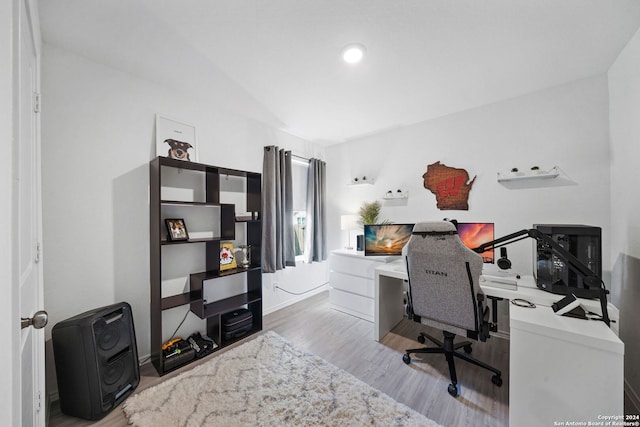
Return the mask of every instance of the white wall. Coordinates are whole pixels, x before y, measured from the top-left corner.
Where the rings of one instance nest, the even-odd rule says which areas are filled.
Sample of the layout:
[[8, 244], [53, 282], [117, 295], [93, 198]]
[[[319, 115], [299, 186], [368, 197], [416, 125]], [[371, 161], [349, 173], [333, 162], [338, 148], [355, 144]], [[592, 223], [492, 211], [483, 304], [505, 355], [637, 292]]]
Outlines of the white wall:
[[[132, 304], [140, 357], [149, 353], [149, 236], [148, 161], [155, 156], [154, 115], [160, 113], [195, 125], [197, 130], [199, 162], [261, 173], [262, 167], [263, 145], [274, 145], [289, 148], [301, 156], [322, 156], [322, 150], [310, 143], [247, 118], [226, 111], [224, 98], [198, 99], [184, 92], [174, 90], [91, 61], [51, 45], [44, 45], [42, 79], [43, 103], [42, 130], [43, 201], [45, 305], [50, 315], [49, 337], [51, 325], [87, 310], [121, 301]], [[298, 293], [326, 282], [326, 262], [296, 267], [297, 273], [287, 272], [278, 275], [279, 285]], [[272, 277], [265, 275], [264, 312], [297, 300], [294, 296], [270, 290]], [[304, 281], [295, 275], [304, 274]]]
[[611, 145], [611, 175], [612, 237], [612, 263], [616, 260], [619, 253], [624, 253], [640, 259], [640, 223], [637, 218], [640, 207], [640, 199], [637, 195], [640, 175], [629, 173], [637, 168], [640, 157], [640, 121], [638, 117], [640, 110], [640, 33], [636, 33], [609, 71], [610, 109]]
[[[487, 221], [495, 223], [496, 238], [539, 223], [587, 224], [603, 227], [603, 253], [610, 254], [608, 95], [606, 75], [580, 81], [368, 137], [327, 148], [328, 174], [330, 244], [333, 249], [344, 246], [348, 237], [338, 229], [340, 214], [356, 212], [363, 201], [379, 200], [387, 190], [409, 190], [409, 199], [404, 201], [383, 201], [382, 217], [396, 222], [412, 222], [453, 218], [463, 221]], [[470, 194], [468, 211], [441, 211], [437, 209], [435, 196], [423, 186], [422, 176], [428, 165], [437, 161], [467, 170], [471, 177], [478, 175]], [[544, 170], [558, 165], [564, 173], [560, 179], [539, 182], [540, 188], [512, 189], [496, 182], [496, 173], [509, 171], [513, 167], [528, 169], [535, 164]], [[513, 263], [513, 269], [524, 274], [532, 274], [533, 240], [528, 240], [508, 246], [509, 257]], [[352, 177], [363, 175], [375, 179], [374, 186], [347, 186]], [[603, 260], [603, 270], [611, 270], [609, 256]]]
[[611, 194], [612, 240], [611, 261], [613, 265], [612, 284], [612, 293], [614, 301], [620, 308], [620, 334], [625, 344], [625, 378], [627, 390], [637, 409], [628, 413], [637, 413], [640, 408], [640, 371], [638, 363], [640, 359], [640, 336], [637, 325], [640, 324], [640, 313], [638, 309], [640, 302], [640, 222], [637, 217], [640, 210], [639, 186], [640, 178], [636, 172], [640, 155], [640, 122], [638, 118], [640, 111], [640, 33], [636, 33], [609, 71], [610, 111], [611, 157]]

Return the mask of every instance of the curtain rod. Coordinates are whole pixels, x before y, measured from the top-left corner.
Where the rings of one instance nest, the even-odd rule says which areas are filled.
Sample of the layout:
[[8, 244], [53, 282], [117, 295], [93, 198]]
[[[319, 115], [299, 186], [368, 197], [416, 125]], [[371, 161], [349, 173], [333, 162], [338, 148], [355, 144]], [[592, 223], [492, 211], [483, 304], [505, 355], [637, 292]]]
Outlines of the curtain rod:
[[[296, 157], [303, 160], [308, 161], [310, 161], [310, 159], [299, 155], [294, 154], [293, 152], [289, 151], [290, 152], [292, 157]], [[265, 150], [270, 151], [270, 150], [272, 146], [264, 146]], [[274, 145], [273, 147], [275, 147]]]
[[[290, 150], [289, 149], [289, 154], [290, 152], [292, 157], [296, 157], [303, 160], [309, 161], [310, 160], [305, 157], [299, 156], [296, 154], [292, 154], [294, 153]], [[264, 147], [264, 149], [268, 151], [271, 150], [271, 147], [278, 148], [277, 146], [273, 145], [269, 145]]]
[[310, 161], [310, 159], [291, 153], [291, 156], [294, 157], [298, 158], [303, 160]]

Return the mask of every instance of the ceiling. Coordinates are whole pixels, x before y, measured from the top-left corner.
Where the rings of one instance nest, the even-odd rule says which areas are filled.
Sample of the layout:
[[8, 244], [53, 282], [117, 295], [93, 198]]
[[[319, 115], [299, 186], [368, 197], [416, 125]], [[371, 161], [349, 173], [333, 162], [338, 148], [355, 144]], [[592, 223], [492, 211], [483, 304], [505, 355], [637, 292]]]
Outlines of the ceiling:
[[[93, 60], [168, 86], [189, 87], [213, 100], [224, 100], [228, 108], [315, 142], [332, 144], [499, 101], [564, 83], [605, 73], [640, 25], [640, 0], [224, 0], [39, 0], [43, 40]], [[340, 57], [341, 48], [355, 41], [367, 46], [365, 61], [355, 66], [344, 63]]]

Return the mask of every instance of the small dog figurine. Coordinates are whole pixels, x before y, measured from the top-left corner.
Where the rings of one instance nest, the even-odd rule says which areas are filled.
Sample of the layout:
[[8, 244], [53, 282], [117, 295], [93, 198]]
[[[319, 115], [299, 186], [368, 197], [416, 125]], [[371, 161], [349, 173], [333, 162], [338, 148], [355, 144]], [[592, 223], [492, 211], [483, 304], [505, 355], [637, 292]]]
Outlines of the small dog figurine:
[[170, 148], [168, 152], [168, 157], [174, 159], [190, 161], [188, 150], [193, 148], [191, 144], [184, 142], [172, 139], [167, 139], [163, 142], [170, 144]]

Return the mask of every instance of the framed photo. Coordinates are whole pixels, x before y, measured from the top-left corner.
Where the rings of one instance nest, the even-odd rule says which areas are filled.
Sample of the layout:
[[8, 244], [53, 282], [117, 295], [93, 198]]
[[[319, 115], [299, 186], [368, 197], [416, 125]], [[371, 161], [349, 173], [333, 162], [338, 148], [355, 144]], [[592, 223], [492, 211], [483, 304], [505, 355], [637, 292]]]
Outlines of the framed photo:
[[198, 162], [196, 140], [196, 134], [195, 127], [191, 125], [157, 114], [156, 115], [156, 155], [186, 161]]
[[184, 241], [189, 239], [187, 229], [183, 219], [165, 219], [165, 223], [167, 228], [168, 240], [173, 241]]
[[229, 242], [222, 242], [220, 246], [220, 271], [222, 271], [230, 269], [237, 268], [237, 263], [235, 258], [235, 254], [234, 250], [233, 243]]

